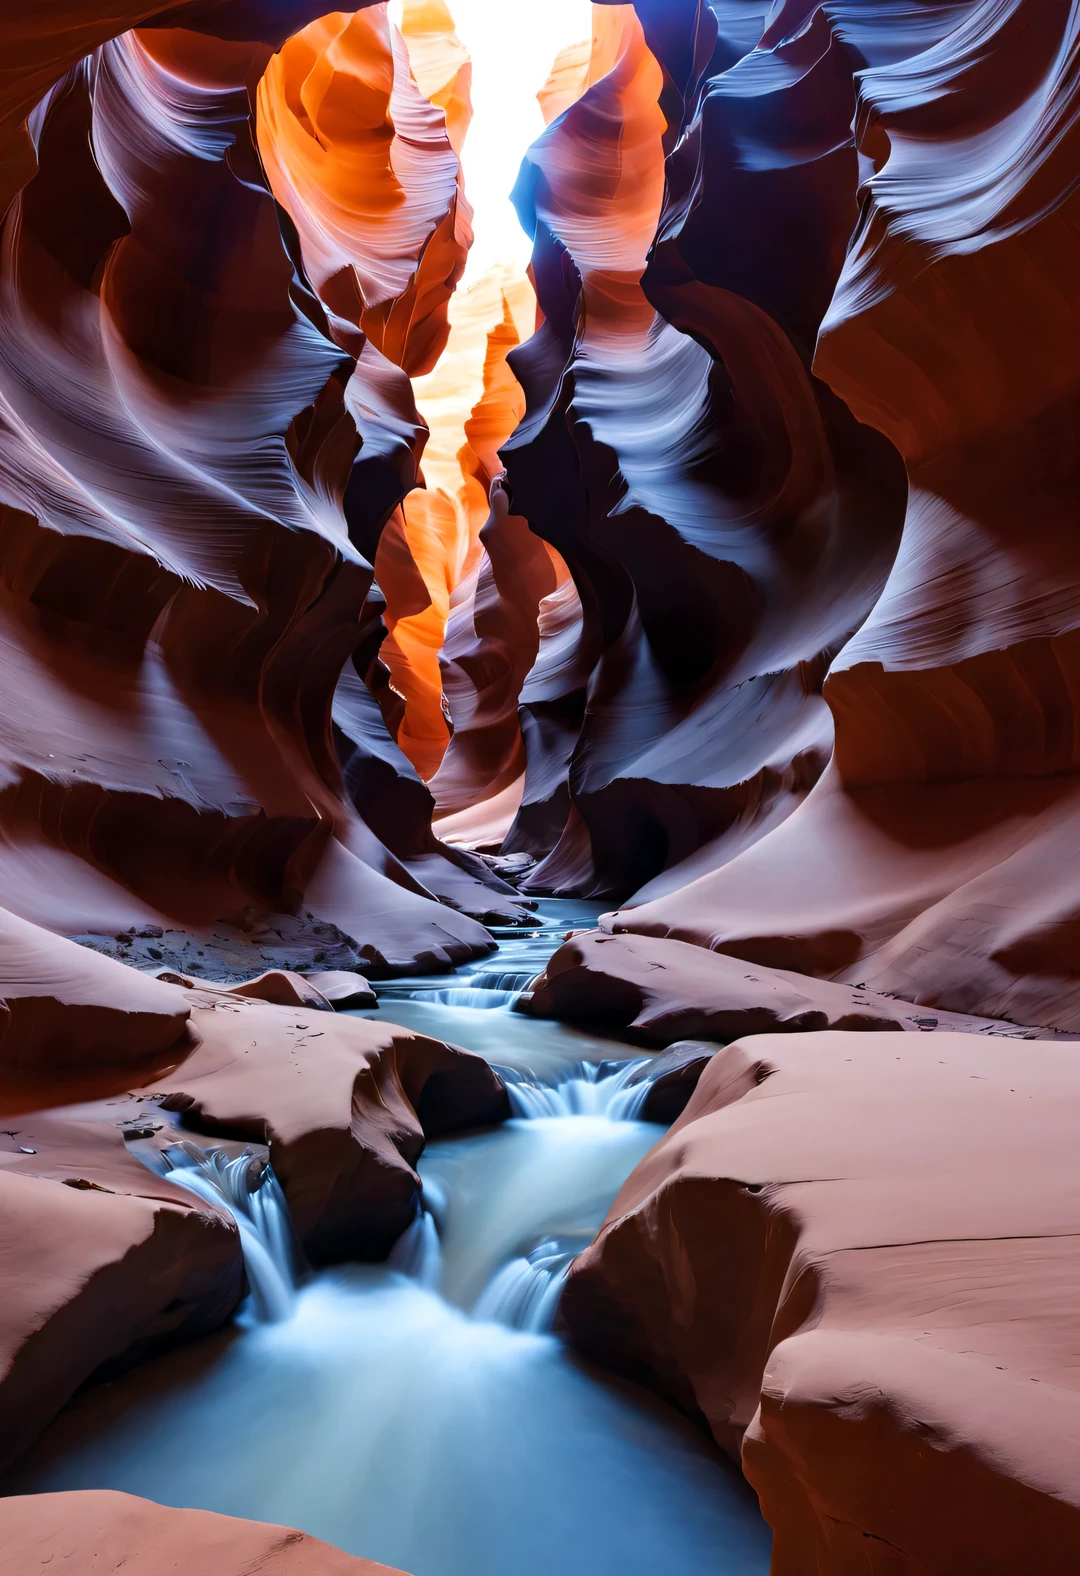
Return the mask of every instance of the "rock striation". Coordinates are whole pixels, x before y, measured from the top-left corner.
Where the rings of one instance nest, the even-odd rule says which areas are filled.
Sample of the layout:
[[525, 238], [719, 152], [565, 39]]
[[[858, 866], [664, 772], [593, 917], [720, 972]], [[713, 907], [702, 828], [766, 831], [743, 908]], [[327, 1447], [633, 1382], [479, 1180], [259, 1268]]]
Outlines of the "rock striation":
[[[648, 5], [600, 9], [584, 90], [528, 152], [515, 195], [524, 225], [535, 236], [533, 268], [545, 324], [510, 360], [528, 400], [525, 419], [503, 449], [514, 507], [567, 561], [582, 605], [582, 624], [572, 667], [564, 674], [562, 735], [527, 734], [533, 776], [564, 775], [570, 810], [555, 847], [529, 879], [528, 889], [617, 895], [677, 885], [750, 845], [802, 800], [830, 759], [832, 722], [820, 688], [831, 658], [867, 614], [887, 576], [903, 518], [904, 470], [889, 444], [852, 414], [809, 370], [815, 342], [857, 213], [851, 75], [828, 40], [777, 30], [776, 48], [740, 59], [726, 55], [710, 8]], [[798, 241], [799, 271], [785, 267], [798, 216], [814, 214]], [[564, 83], [551, 108], [566, 104]]]
[[[508, 1115], [507, 1091], [482, 1059], [412, 1032], [328, 1010], [370, 999], [365, 976], [445, 970], [492, 947], [482, 924], [528, 919], [515, 888], [608, 897], [623, 906], [555, 954], [524, 1010], [596, 1023], [661, 1050], [644, 1114], [677, 1123], [636, 1171], [566, 1282], [561, 1318], [580, 1350], [669, 1396], [740, 1460], [775, 1531], [774, 1576], [1071, 1574], [1080, 1565], [1074, 1150], [1080, 1075], [1068, 1036], [1080, 1033], [1078, 868], [1078, 80], [1075, 0], [647, 0], [596, 7], [592, 44], [563, 51], [540, 98], [548, 128], [527, 154], [514, 199], [535, 247], [529, 281], [502, 272], [458, 293], [471, 232], [459, 156], [470, 119], [470, 63], [443, 0], [322, 15], [310, 0], [113, 4], [44, 0], [0, 16], [0, 1198], [0, 1438], [14, 1454], [102, 1367], [222, 1324], [244, 1289], [236, 1226], [137, 1160], [187, 1134], [268, 1154], [311, 1262], [383, 1255], [416, 1213], [424, 1138]], [[0, 1571], [58, 1560], [68, 1569], [375, 1570], [293, 1533], [103, 1495], [0, 1501]]]
[[411, 73], [407, 43], [381, 3], [350, 13], [331, 13], [298, 32], [272, 58], [258, 85], [258, 144], [269, 185], [296, 227], [306, 275], [332, 319], [335, 339], [349, 340], [347, 323], [362, 331], [355, 343], [360, 357], [368, 344], [406, 374], [432, 370], [450, 334], [446, 308], [463, 269], [470, 239], [470, 210], [460, 190], [458, 157], [449, 135], [445, 109], [423, 94]]
[[[303, 32], [272, 59], [272, 48], [312, 19], [292, 5], [259, 22], [252, 7], [173, 7], [166, 25], [110, 36], [62, 4], [5, 22], [4, 59], [21, 63], [20, 81], [5, 78], [10, 191], [0, 246], [0, 507], [3, 523], [0, 599], [4, 658], [0, 862], [9, 908], [63, 933], [101, 936], [153, 924], [198, 929], [219, 921], [244, 929], [307, 912], [336, 926], [378, 968], [439, 967], [488, 949], [482, 929], [445, 906], [370, 832], [345, 796], [329, 718], [335, 680], [357, 641], [380, 529], [416, 476], [423, 435], [403, 361], [435, 355], [463, 246], [457, 171], [443, 116], [417, 90], [381, 7], [362, 9], [343, 37]], [[313, 169], [314, 132], [267, 109], [320, 74], [311, 59], [342, 61], [357, 33], [386, 43], [380, 66], [403, 129], [390, 154], [413, 161], [404, 219], [373, 235], [354, 180], [352, 220], [340, 186], [379, 130], [365, 132], [354, 55], [326, 78], [317, 108], [339, 138]], [[399, 212], [385, 155], [372, 176], [370, 203]], [[368, 293], [354, 323], [337, 297], [346, 276]], [[296, 167], [310, 190], [310, 209], [285, 212]], [[316, 232], [350, 255], [320, 272]], [[370, 253], [357, 257], [356, 224], [367, 234]]]
[[[936, 7], [787, 5], [725, 76], [729, 82], [772, 73], [780, 107], [802, 95], [812, 54], [828, 65], [853, 115], [854, 145], [828, 159], [858, 163], [858, 209], [847, 229], [851, 241], [831, 283], [822, 276], [814, 373], [904, 458], [908, 498], [901, 542], [887, 582], [857, 634], [833, 657], [822, 694], [836, 724], [832, 766], [788, 821], [678, 893], [645, 890], [642, 904], [617, 916], [614, 926], [673, 936], [781, 967], [853, 981], [936, 1006], [1075, 1030], [1080, 1024], [1072, 956], [1076, 774], [1074, 743], [1076, 564], [1071, 525], [1080, 495], [1074, 434], [1080, 365], [1076, 283], [1077, 16], [1069, 7], [1016, 1]], [[710, 83], [671, 169], [688, 161], [695, 138], [715, 181], [750, 190], [759, 166], [716, 141], [716, 88]], [[662, 229], [649, 271], [658, 283], [674, 247], [700, 278], [702, 251], [686, 250], [695, 211], [708, 218], [704, 186], [694, 185], [670, 242]], [[784, 207], [791, 245], [801, 250], [829, 212], [820, 186], [812, 207]], [[740, 244], [730, 258], [749, 258], [744, 232], [753, 215], [723, 204]], [[804, 274], [784, 271], [790, 289], [804, 289]]]
[[1080, 1500], [1074, 1463], [1080, 1416], [1074, 1334], [1077, 1212], [1072, 1157], [1080, 1074], [1072, 1048], [960, 1035], [812, 1033], [748, 1038], [716, 1052], [680, 1120], [628, 1179], [596, 1242], [575, 1261], [561, 1303], [562, 1319], [581, 1350], [662, 1391], [707, 1424], [720, 1444], [740, 1457], [774, 1530], [774, 1576], [861, 1572], [1010, 1575], [1031, 1565], [1064, 1576], [1080, 1559]]

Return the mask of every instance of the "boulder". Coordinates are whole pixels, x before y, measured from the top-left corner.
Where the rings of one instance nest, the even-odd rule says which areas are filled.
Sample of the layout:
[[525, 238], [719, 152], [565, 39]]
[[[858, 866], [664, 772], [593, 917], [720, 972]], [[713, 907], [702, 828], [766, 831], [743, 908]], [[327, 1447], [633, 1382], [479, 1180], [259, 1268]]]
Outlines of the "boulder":
[[263, 973], [252, 979], [227, 987], [232, 993], [277, 1005], [308, 1008], [315, 1011], [333, 1011], [333, 1005], [313, 981], [290, 970], [272, 970]]
[[707, 1065], [719, 1048], [715, 1043], [687, 1040], [676, 1042], [646, 1064], [629, 1080], [631, 1087], [647, 1081], [648, 1091], [639, 1114], [641, 1119], [669, 1126], [682, 1114]]
[[363, 975], [342, 970], [334, 970], [313, 973], [307, 976], [307, 983], [324, 996], [335, 1010], [359, 1009], [377, 1006], [377, 997]]
[[823, 1033], [747, 1038], [716, 1052], [680, 1121], [629, 1177], [595, 1242], [573, 1263], [560, 1314], [575, 1344], [590, 1356], [658, 1389], [705, 1423], [722, 1446], [739, 1456], [775, 1532], [773, 1575], [1010, 1576], [1036, 1568], [1042, 1576], [1070, 1576], [1080, 1565], [1080, 1385], [1075, 1312], [1080, 1296], [1080, 1191], [1076, 1187], [1075, 1136], [1080, 1114], [1080, 1065], [1071, 1047], [949, 1033], [932, 1036]]
[[747, 1034], [837, 1029], [921, 1032], [938, 1029], [1035, 1037], [1047, 1032], [920, 1006], [846, 985], [754, 964], [681, 941], [640, 935], [587, 932], [568, 937], [517, 1009], [539, 1016], [598, 1022], [642, 1044], [665, 1046], [678, 1037], [698, 1036], [726, 1042]]
[[8, 1118], [0, 1138], [0, 1264], [4, 1273], [0, 1298], [0, 1467], [7, 1464], [40, 1433], [81, 1384], [105, 1363], [169, 1339], [191, 1338], [222, 1324], [239, 1300], [244, 1286], [240, 1239], [232, 1220], [183, 1189], [155, 1176], [129, 1152], [116, 1125], [62, 1121], [49, 1114]]
[[201, 1043], [182, 1065], [150, 1087], [166, 1110], [182, 1112], [182, 1121], [206, 1135], [222, 1134], [265, 1142], [306, 1255], [314, 1263], [383, 1256], [415, 1214], [420, 1183], [414, 1168], [427, 1138], [459, 1128], [499, 1121], [509, 1115], [508, 1096], [496, 1074], [482, 1058], [394, 1025], [263, 1003], [205, 986], [186, 991]]

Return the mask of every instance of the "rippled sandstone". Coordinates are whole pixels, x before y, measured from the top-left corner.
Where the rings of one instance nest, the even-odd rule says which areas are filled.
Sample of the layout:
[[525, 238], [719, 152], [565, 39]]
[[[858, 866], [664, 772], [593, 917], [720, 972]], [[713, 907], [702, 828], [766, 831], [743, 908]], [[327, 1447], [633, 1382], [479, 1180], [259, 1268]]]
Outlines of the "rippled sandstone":
[[[529, 151], [515, 195], [524, 224], [535, 235], [533, 268], [545, 324], [510, 360], [529, 401], [524, 421], [503, 449], [514, 506], [569, 564], [584, 618], [565, 697], [563, 736], [527, 735], [530, 774], [564, 774], [570, 810], [556, 847], [529, 879], [528, 889], [614, 894], [670, 889], [753, 843], [798, 805], [828, 762], [833, 728], [820, 689], [830, 658], [865, 616], [884, 582], [900, 530], [903, 470], [892, 449], [810, 374], [813, 343], [857, 215], [850, 75], [834, 50], [794, 33], [774, 50], [735, 65], [720, 47], [711, 9], [641, 5], [601, 10], [584, 90]], [[777, 267], [800, 217], [810, 213], [796, 271]]]
[[[67, 934], [104, 935], [156, 925], [201, 930], [219, 920], [243, 929], [307, 914], [336, 925], [375, 968], [441, 967], [491, 946], [482, 929], [443, 905], [371, 833], [346, 801], [329, 725], [334, 682], [356, 641], [379, 529], [414, 477], [422, 436], [407, 377], [365, 333], [319, 301], [299, 267], [302, 237], [284, 232], [253, 143], [253, 96], [281, 33], [311, 18], [276, 14], [265, 44], [235, 41], [264, 33], [250, 9], [182, 7], [168, 18], [193, 24], [99, 38], [89, 26], [63, 33], [65, 6], [54, 7], [53, 78], [29, 125], [37, 167], [4, 215], [0, 267], [0, 502], [4, 524], [0, 595], [5, 657], [0, 857], [9, 908]], [[444, 134], [421, 146], [410, 115], [436, 113], [413, 86], [407, 141], [415, 162], [446, 165], [445, 200], [457, 210], [456, 157]], [[413, 278], [407, 255], [382, 290], [371, 291], [381, 341], [393, 339], [393, 308]], [[11, 39], [8, 59], [45, 62], [49, 48], [37, 11]], [[429, 205], [410, 218], [414, 254], [435, 219]], [[452, 280], [427, 312], [435, 339]], [[67, 53], [76, 35], [93, 51], [77, 64]], [[356, 25], [387, 29], [381, 6]], [[419, 328], [421, 292], [404, 310]]]
[[[791, 6], [731, 75], [772, 68], [788, 49], [825, 51], [853, 80], [860, 205], [849, 248], [824, 309], [814, 368], [862, 422], [877, 428], [905, 459], [909, 501], [898, 553], [884, 590], [860, 629], [832, 662], [823, 693], [836, 725], [833, 764], [802, 807], [755, 846], [684, 889], [619, 913], [614, 926], [676, 937], [760, 962], [850, 980], [936, 1006], [1075, 1030], [1080, 1025], [1075, 977], [1075, 520], [1080, 490], [1075, 437], [1080, 335], [1077, 320], [1075, 13], [1062, 4], [967, 4], [930, 10], [827, 2], [810, 8], [795, 43], [780, 42]], [[698, 138], [710, 137], [709, 98], [698, 114]], [[658, 279], [668, 242], [654, 256]], [[793, 233], [808, 216], [791, 214]]]

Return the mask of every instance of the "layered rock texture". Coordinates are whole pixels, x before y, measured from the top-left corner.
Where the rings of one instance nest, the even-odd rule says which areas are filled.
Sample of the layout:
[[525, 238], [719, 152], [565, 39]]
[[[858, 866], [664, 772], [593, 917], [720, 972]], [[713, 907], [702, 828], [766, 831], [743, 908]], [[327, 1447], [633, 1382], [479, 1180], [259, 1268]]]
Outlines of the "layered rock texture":
[[810, 1033], [739, 1040], [714, 1056], [680, 1120], [627, 1182], [596, 1242], [576, 1260], [560, 1307], [570, 1333], [582, 1348], [674, 1398], [740, 1458], [774, 1528], [774, 1576], [976, 1572], [1004, 1576], [1032, 1567], [1063, 1576], [1080, 1560], [1080, 1493], [1075, 1466], [1079, 1410], [1075, 1333], [1077, 1205], [1071, 1178], [1080, 1076], [1074, 1049], [960, 1035]]
[[[470, 62], [444, 0], [321, 15], [312, 0], [117, 1], [103, 18], [82, 0], [38, 0], [0, 15], [0, 1192], [0, 1464], [23, 1448], [87, 1379], [228, 1320], [245, 1287], [235, 1222], [139, 1163], [137, 1145], [230, 1144], [273, 1166], [311, 1263], [383, 1255], [416, 1214], [424, 1138], [505, 1118], [508, 1094], [486, 1062], [435, 1039], [333, 1013], [372, 1000], [366, 977], [444, 970], [493, 946], [482, 924], [527, 921], [523, 900], [482, 855], [531, 890], [610, 898], [603, 931], [569, 938], [533, 989], [526, 1010], [596, 1024], [662, 1052], [645, 1114], [678, 1122], [634, 1174], [568, 1280], [561, 1317], [581, 1350], [668, 1395], [740, 1459], [775, 1530], [774, 1576], [1071, 1575], [1080, 1563], [1075, 1146], [1080, 1022], [1078, 286], [1078, 11], [1074, 0], [653, 0], [595, 7], [592, 42], [563, 51], [539, 97], [548, 128], [526, 155], [514, 199], [534, 246], [530, 277], [505, 267], [460, 290], [471, 228], [459, 157], [470, 123]], [[0, 1569], [374, 1571], [299, 1534], [98, 1494], [40, 1500], [0, 1500]]]
[[[565, 820], [557, 845], [530, 880], [534, 888], [623, 895], [661, 876], [672, 886], [751, 843], [798, 804], [828, 762], [833, 729], [819, 690], [830, 658], [864, 618], [885, 580], [899, 535], [903, 504], [903, 467], [881, 435], [860, 423], [809, 371], [815, 340], [857, 213], [851, 89], [828, 49], [808, 58], [804, 41], [727, 72], [712, 13], [704, 9], [616, 6], [600, 12], [582, 94], [529, 152], [516, 193], [523, 222], [536, 235], [533, 266], [545, 325], [510, 361], [529, 397], [526, 417], [504, 449], [513, 503], [570, 565], [584, 612], [573, 661], [564, 665], [558, 722], [530, 754], [524, 801], [532, 808], [560, 796]], [[758, 215], [815, 213], [795, 272], [777, 266], [778, 235]], [[522, 822], [507, 845], [548, 852]], [[560, 82], [552, 108], [567, 98]]]
[[[681, 938], [762, 963], [845, 979], [936, 1006], [1076, 1029], [1073, 641], [1077, 602], [1074, 531], [1080, 488], [1076, 465], [1077, 331], [1075, 11], [1016, 0], [934, 8], [832, 4], [784, 8], [748, 54], [743, 24], [754, 7], [723, 7], [716, 48], [742, 57], [706, 81], [669, 164], [669, 203], [648, 273], [660, 303], [695, 295], [708, 265], [761, 306], [778, 287], [787, 292], [784, 322], [812, 298], [821, 329], [812, 366], [862, 424], [876, 428], [904, 459], [909, 494], [902, 538], [887, 584], [857, 634], [832, 660], [823, 695], [836, 725], [833, 763], [805, 802], [780, 828], [676, 894], [646, 889], [646, 902], [617, 916], [615, 926]], [[784, 232], [768, 267], [754, 276], [752, 191], [785, 191], [797, 165], [767, 167], [761, 137], [792, 124], [797, 115], [813, 150], [814, 191], [769, 209]], [[788, 266], [824, 237], [832, 215], [844, 230], [831, 275]], [[679, 34], [671, 11], [645, 25], [658, 50]], [[828, 103], [841, 120], [833, 130], [821, 118]], [[830, 94], [811, 94], [827, 73]], [[853, 112], [854, 142], [842, 131]]]
[[[0, 861], [9, 908], [67, 934], [105, 934], [166, 922], [197, 931], [220, 920], [244, 930], [283, 920], [330, 922], [376, 969], [445, 965], [489, 946], [481, 928], [444, 905], [369, 829], [347, 796], [330, 728], [333, 685], [359, 640], [380, 529], [416, 476], [423, 435], [406, 370], [432, 362], [447, 334], [446, 306], [468, 242], [467, 219], [444, 111], [421, 95], [383, 5], [305, 27], [274, 57], [271, 47], [308, 18], [287, 7], [260, 21], [253, 7], [180, 8], [165, 25], [105, 40], [60, 7], [6, 22], [12, 117], [39, 61], [41, 96], [6, 173], [22, 185], [4, 216], [0, 262], [0, 506], [3, 510], [4, 785], [0, 797]], [[449, 904], [483, 912], [484, 896], [474, 878], [458, 880]]]

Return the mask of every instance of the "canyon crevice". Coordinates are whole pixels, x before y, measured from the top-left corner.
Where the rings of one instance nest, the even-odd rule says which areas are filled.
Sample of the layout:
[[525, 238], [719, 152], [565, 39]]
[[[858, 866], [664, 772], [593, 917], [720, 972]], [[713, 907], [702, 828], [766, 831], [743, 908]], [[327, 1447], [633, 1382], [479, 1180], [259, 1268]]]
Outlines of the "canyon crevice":
[[[309, 0], [121, 0], [103, 18], [82, 0], [37, 0], [0, 16], [0, 1468], [11, 1468], [80, 1392], [218, 1330], [223, 1352], [258, 1293], [248, 1217], [171, 1174], [170, 1154], [243, 1172], [244, 1197], [281, 1198], [280, 1228], [318, 1287], [380, 1262], [430, 1296], [477, 1200], [420, 1159], [447, 1136], [518, 1209], [543, 1189], [490, 1160], [535, 1121], [597, 1121], [626, 1181], [519, 1241], [504, 1222], [499, 1276], [449, 1313], [561, 1340], [677, 1407], [740, 1465], [773, 1532], [773, 1576], [1066, 1575], [1080, 1560], [1074, 1166], [1080, 1020], [1080, 289], [1080, 13], [1074, 0], [661, 0], [592, 5], [592, 31], [554, 56], [511, 198], [532, 255], [481, 267], [478, 139], [496, 136], [486, 85], [449, 0], [398, 0], [325, 15]], [[0, 1573], [59, 1558], [70, 1570], [389, 1571], [289, 1528], [108, 1492], [26, 1494], [0, 1492]]]

